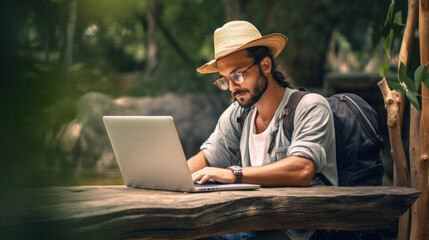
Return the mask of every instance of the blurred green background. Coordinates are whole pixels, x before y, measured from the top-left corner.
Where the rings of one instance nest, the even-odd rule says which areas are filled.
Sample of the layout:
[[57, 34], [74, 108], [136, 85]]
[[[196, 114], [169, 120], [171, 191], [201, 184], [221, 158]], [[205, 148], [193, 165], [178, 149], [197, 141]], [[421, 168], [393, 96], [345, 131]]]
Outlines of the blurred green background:
[[[0, 182], [5, 187], [100, 184], [120, 184], [122, 180], [113, 162], [104, 167], [99, 164], [100, 157], [94, 157], [94, 162], [87, 162], [82, 151], [95, 146], [88, 143], [82, 148], [82, 136], [86, 128], [81, 121], [97, 107], [85, 111], [89, 99], [112, 101], [116, 107], [120, 100], [134, 101], [156, 99], [168, 105], [168, 99], [191, 99], [192, 104], [207, 96], [213, 100], [207, 105], [220, 109], [228, 103], [229, 96], [212, 85], [215, 75], [198, 75], [195, 69], [213, 58], [213, 31], [230, 20], [240, 19], [252, 22], [264, 35], [275, 32], [284, 33], [290, 40], [278, 59], [279, 65], [293, 78], [295, 85], [328, 95], [336, 91], [356, 91], [373, 104], [383, 117], [382, 98], [376, 86], [379, 64], [384, 61], [383, 48], [383, 25], [390, 1], [386, 0], [303, 0], [299, 1], [263, 0], [225, 0], [221, 1], [187, 0], [129, 0], [125, 1], [109, 0], [15, 0], [1, 3], [1, 107], [2, 111], [1, 122]], [[203, 140], [199, 139], [189, 143], [197, 146], [186, 151], [187, 157], [195, 153]], [[393, 48], [399, 49], [400, 36], [393, 41]], [[101, 112], [132, 114], [137, 112], [110, 111]], [[190, 116], [202, 109], [190, 108]], [[90, 128], [101, 135], [103, 129]], [[108, 146], [104, 138], [98, 145]], [[225, 102], [220, 106], [216, 105], [216, 99]], [[186, 139], [186, 133], [181, 133], [182, 141]], [[220, 114], [218, 109], [213, 118]]]

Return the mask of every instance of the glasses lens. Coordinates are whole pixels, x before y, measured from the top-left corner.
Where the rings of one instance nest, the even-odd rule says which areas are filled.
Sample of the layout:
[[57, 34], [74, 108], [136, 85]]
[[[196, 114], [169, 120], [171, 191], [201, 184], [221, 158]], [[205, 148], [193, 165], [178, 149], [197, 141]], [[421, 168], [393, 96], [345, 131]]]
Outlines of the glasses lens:
[[227, 80], [223, 77], [220, 78], [215, 81], [215, 84], [219, 89], [224, 90], [228, 90], [229, 86]]
[[242, 84], [244, 80], [244, 78], [242, 74], [243, 73], [233, 73], [232, 75], [231, 73], [231, 77], [230, 75], [232, 81], [237, 84]]

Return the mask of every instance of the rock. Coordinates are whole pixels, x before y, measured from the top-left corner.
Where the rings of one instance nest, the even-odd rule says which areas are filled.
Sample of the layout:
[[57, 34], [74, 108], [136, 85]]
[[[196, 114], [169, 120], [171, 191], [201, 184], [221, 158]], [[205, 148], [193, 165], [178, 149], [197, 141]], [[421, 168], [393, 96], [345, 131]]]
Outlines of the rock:
[[102, 121], [102, 115], [116, 115], [141, 116], [145, 115], [158, 116], [172, 116], [173, 118], [187, 158], [197, 153], [201, 144], [207, 139], [214, 129], [219, 117], [229, 103], [217, 96], [212, 96], [193, 94], [181, 96], [170, 94], [158, 97], [122, 97], [114, 99], [104, 94], [92, 92], [85, 95], [79, 100], [77, 118], [62, 128], [49, 142], [50, 150], [47, 152], [51, 155], [49, 159], [56, 159], [48, 162], [49, 168], [82, 170], [93, 169], [100, 171], [107, 169], [117, 169], [116, 161]]

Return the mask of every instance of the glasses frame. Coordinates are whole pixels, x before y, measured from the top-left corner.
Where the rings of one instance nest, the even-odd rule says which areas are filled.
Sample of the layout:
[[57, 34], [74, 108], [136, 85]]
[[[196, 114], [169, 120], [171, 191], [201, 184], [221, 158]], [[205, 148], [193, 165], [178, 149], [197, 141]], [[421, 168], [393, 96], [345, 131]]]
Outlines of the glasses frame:
[[[244, 81], [245, 79], [244, 74], [251, 68], [258, 63], [256, 62], [255, 62], [245, 70], [241, 72], [234, 72], [230, 74], [229, 79], [235, 83], [241, 85]], [[225, 91], [229, 89], [229, 81], [226, 77], [222, 76], [215, 80], [213, 83], [215, 85], [221, 90]]]

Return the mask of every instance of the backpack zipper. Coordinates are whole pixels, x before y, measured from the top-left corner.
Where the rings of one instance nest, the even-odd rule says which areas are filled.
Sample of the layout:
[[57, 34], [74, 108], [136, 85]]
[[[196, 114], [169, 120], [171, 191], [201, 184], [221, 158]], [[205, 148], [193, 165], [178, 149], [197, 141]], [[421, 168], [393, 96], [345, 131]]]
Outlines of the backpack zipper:
[[344, 100], [345, 99], [346, 99], [353, 103], [355, 106], [361, 113], [368, 124], [375, 135], [379, 142], [379, 143], [383, 142], [382, 138], [381, 137], [377, 132], [372, 124], [364, 113], [361, 109], [354, 101], [354, 100], [347, 96], [342, 94], [340, 94], [340, 98]]

